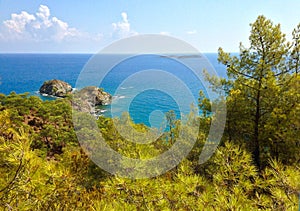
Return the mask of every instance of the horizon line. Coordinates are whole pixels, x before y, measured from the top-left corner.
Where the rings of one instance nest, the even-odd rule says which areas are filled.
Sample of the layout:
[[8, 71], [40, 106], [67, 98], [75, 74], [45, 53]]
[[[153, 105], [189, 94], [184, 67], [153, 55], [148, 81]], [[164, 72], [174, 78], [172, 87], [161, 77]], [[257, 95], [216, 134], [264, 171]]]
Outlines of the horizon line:
[[[89, 55], [102, 54], [98, 52], [97, 52], [0, 52], [0, 54], [91, 54]], [[199, 52], [199, 54], [216, 54], [219, 52], [212, 52], [209, 51], [205, 52]], [[135, 54], [133, 53], [102, 53], [104, 54]], [[180, 52], [176, 53], [172, 52], [173, 53], [169, 53], [165, 52], [167, 53], [161, 53], [164, 54], [183, 54]], [[240, 53], [238, 52], [228, 52], [231, 53]], [[151, 54], [160, 54], [158, 53], [148, 53]], [[186, 54], [195, 54], [193, 53], [183, 53]], [[145, 54], [147, 54], [146, 52]]]

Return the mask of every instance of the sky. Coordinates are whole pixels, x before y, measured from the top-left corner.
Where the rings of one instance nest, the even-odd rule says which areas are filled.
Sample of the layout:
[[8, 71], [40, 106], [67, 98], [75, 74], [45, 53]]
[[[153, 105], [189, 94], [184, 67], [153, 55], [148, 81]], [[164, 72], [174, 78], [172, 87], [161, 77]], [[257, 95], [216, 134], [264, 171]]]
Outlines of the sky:
[[288, 40], [292, 31], [300, 22], [300, 0], [246, 0], [242, 1], [238, 0], [162, 0], [143, 1], [139, 0], [87, 0], [83, 1], [75, 0], [0, 0], [0, 53], [95, 53], [117, 40], [131, 36], [146, 34], [158, 34], [172, 36], [189, 43], [195, 47], [201, 52], [216, 52], [219, 47], [229, 52], [237, 52], [240, 42], [247, 46], [251, 25], [259, 15], [263, 15], [272, 20], [274, 24], [280, 23], [283, 32], [287, 34]]

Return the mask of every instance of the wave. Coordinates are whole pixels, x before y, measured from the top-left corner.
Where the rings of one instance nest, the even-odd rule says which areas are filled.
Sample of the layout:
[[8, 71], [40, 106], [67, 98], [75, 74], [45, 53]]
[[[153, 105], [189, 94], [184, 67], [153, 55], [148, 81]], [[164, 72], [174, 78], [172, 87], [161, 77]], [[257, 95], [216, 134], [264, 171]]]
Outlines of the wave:
[[130, 89], [135, 88], [132, 86], [128, 86], [130, 87], [120, 87], [121, 90]]
[[117, 100], [126, 98], [126, 96], [120, 95], [115, 95], [117, 96], [113, 96], [113, 100]]
[[44, 93], [40, 93], [40, 91], [36, 91], [32, 92], [32, 95], [36, 96], [40, 96], [45, 97], [40, 99], [44, 100], [47, 99], [47, 100], [51, 99], [49, 100], [54, 99], [58, 99], [59, 97], [51, 95]]

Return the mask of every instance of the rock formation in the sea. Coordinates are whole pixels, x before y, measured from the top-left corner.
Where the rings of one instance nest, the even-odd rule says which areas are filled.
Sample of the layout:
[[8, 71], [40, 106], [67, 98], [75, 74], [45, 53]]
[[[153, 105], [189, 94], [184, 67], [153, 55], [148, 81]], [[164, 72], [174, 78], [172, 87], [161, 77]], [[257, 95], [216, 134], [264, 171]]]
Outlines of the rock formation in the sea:
[[74, 108], [79, 111], [94, 113], [96, 112], [95, 109], [96, 106], [106, 105], [110, 104], [112, 100], [112, 96], [108, 93], [104, 91], [100, 88], [93, 86], [89, 86], [80, 90], [75, 93], [74, 94], [72, 102], [73, 108]]
[[91, 103], [97, 106], [100, 105], [107, 105], [111, 103], [112, 97], [110, 94], [104, 91], [103, 90], [103, 89], [93, 86], [87, 86], [89, 87], [85, 87], [78, 92], [81, 98], [82, 99]]
[[46, 80], [40, 88], [39, 91], [41, 94], [45, 94], [58, 97], [65, 97], [72, 92], [72, 88], [71, 85], [63, 81], [55, 79], [47, 81]]

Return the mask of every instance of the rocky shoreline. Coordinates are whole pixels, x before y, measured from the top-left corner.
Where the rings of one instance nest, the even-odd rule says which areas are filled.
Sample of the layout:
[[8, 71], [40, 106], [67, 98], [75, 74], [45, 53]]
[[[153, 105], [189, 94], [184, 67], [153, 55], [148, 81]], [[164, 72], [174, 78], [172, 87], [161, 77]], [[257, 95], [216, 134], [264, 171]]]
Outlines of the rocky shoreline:
[[68, 97], [66, 96], [71, 96], [72, 100], [71, 99], [72, 107], [76, 110], [82, 112], [88, 112], [93, 115], [98, 117], [104, 111], [97, 108], [97, 107], [111, 104], [112, 96], [101, 88], [94, 86], [88, 86], [83, 88], [79, 90], [75, 90], [71, 85], [66, 82], [56, 79], [45, 81], [39, 90], [40, 94], [54, 97], [63, 98]]

